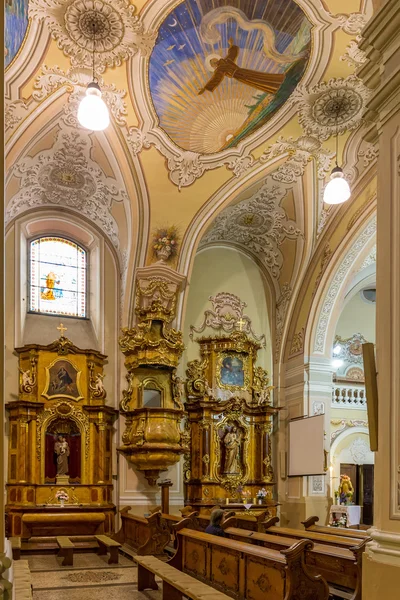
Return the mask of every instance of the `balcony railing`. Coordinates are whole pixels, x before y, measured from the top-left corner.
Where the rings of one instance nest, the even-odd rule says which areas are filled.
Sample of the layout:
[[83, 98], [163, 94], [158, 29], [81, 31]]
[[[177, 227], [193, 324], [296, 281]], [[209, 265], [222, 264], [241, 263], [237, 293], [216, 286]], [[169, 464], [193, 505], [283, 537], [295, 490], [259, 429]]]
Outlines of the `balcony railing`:
[[340, 385], [337, 381], [333, 386], [331, 407], [336, 408], [342, 408], [366, 410], [367, 406], [367, 401], [365, 391], [365, 387], [362, 385]]

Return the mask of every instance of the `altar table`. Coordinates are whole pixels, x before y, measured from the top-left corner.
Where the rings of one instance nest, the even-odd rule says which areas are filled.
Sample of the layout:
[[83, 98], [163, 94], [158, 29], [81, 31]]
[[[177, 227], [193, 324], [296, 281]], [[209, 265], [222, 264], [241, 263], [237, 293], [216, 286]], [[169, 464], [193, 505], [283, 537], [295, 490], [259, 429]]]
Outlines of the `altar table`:
[[361, 518], [361, 506], [355, 505], [348, 505], [350, 506], [342, 505], [332, 505], [330, 508], [329, 525], [333, 525], [333, 515], [346, 515], [347, 517], [346, 527], [351, 527], [360, 524]]

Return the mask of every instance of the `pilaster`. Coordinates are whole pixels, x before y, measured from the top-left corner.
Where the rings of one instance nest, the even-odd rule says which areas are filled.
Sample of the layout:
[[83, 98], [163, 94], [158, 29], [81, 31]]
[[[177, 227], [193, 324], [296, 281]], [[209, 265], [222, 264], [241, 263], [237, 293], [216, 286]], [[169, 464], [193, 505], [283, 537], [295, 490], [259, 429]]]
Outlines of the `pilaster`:
[[367, 106], [366, 119], [373, 122], [368, 134], [370, 140], [377, 141], [379, 148], [379, 157], [377, 166], [378, 186], [377, 220], [377, 326], [376, 346], [378, 381], [378, 418], [379, 446], [375, 462], [375, 499], [373, 539], [365, 553], [363, 574], [365, 598], [369, 600], [380, 598], [383, 592], [386, 599], [398, 598], [398, 583], [400, 579], [400, 484], [399, 474], [400, 456], [400, 384], [399, 375], [400, 353], [400, 119], [400, 5], [398, 0], [388, 0], [375, 15], [363, 32], [361, 47], [366, 53], [367, 60], [358, 73], [366, 85], [374, 89]]

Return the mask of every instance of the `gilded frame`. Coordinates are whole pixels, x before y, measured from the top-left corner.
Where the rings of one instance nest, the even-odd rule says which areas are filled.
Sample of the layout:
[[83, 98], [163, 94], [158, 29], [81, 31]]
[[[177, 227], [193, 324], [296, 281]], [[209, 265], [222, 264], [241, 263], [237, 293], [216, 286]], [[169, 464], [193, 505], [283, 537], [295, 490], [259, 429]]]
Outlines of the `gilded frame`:
[[[228, 391], [249, 390], [251, 378], [250, 374], [249, 355], [244, 353], [240, 353], [233, 351], [226, 352], [224, 351], [219, 353], [217, 358], [216, 365], [216, 374], [217, 386], [221, 389], [230, 390]], [[224, 362], [228, 357], [232, 360], [241, 360], [243, 364], [243, 385], [228, 384], [223, 382], [221, 378], [221, 370], [223, 367]]]
[[[249, 425], [243, 416], [236, 412], [227, 412], [223, 418], [219, 422], [214, 424], [214, 452], [215, 458], [213, 462], [213, 478], [217, 481], [228, 491], [233, 492], [241, 485], [245, 484], [248, 480], [250, 471], [249, 466]], [[236, 424], [244, 432], [243, 439], [243, 457], [241, 473], [239, 474], [225, 475], [220, 472], [221, 464], [221, 452], [220, 447], [221, 439], [218, 432], [230, 424]]]
[[77, 426], [81, 434], [81, 484], [86, 484], [89, 480], [88, 476], [89, 460], [90, 426], [88, 417], [78, 408], [64, 401], [63, 400], [50, 408], [45, 409], [38, 417], [36, 423], [37, 428], [36, 439], [36, 448], [37, 458], [40, 463], [40, 480], [44, 485], [45, 481], [45, 437], [46, 431], [51, 422], [59, 418], [71, 419]]
[[[41, 395], [48, 400], [63, 399], [73, 400], [71, 401], [77, 402], [84, 399], [81, 388], [80, 382], [82, 371], [78, 369], [74, 363], [66, 357], [62, 356], [63, 357], [57, 356], [50, 364], [45, 367], [46, 375], [45, 387]], [[50, 369], [58, 362], [65, 362], [69, 363], [76, 373], [76, 386], [78, 393], [77, 397], [67, 394], [57, 393], [49, 394], [50, 380]]]

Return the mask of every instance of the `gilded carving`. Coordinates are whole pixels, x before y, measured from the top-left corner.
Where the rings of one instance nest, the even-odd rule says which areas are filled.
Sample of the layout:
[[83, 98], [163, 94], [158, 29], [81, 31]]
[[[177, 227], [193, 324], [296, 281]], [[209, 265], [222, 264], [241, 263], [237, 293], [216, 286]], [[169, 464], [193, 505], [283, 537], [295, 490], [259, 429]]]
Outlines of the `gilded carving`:
[[203, 397], [206, 393], [206, 377], [205, 372], [208, 365], [208, 358], [203, 358], [202, 362], [196, 359], [192, 361], [188, 362], [186, 372], [187, 379], [186, 384], [188, 399], [189, 403], [192, 397], [199, 398]]
[[175, 368], [171, 375], [172, 391], [172, 396], [173, 400], [177, 406], [179, 410], [184, 410], [184, 406], [182, 401], [184, 396], [184, 389], [185, 385], [183, 379], [176, 375], [176, 370]]
[[[235, 491], [239, 485], [245, 484], [249, 476], [249, 466], [248, 462], [249, 444], [249, 425], [241, 414], [239, 410], [224, 411], [224, 417], [214, 426], [214, 453], [215, 459], [213, 476], [223, 487], [230, 492]], [[227, 436], [231, 436], [234, 447], [231, 449], [231, 439], [226, 440]]]
[[268, 372], [261, 367], [257, 367], [254, 371], [252, 388], [253, 392], [253, 396], [257, 402], [257, 404], [261, 406], [266, 404], [271, 406], [271, 392], [275, 387], [270, 385], [270, 381]]
[[90, 394], [92, 399], [106, 399], [106, 391], [103, 384], [103, 380], [105, 375], [99, 372], [95, 373], [95, 366], [93, 362], [89, 362], [88, 367], [90, 375], [89, 380], [89, 386]]
[[50, 423], [57, 418], [68, 419], [75, 421], [83, 435], [85, 451], [85, 458], [89, 459], [90, 438], [89, 421], [88, 417], [78, 408], [64, 400], [49, 408], [40, 413], [37, 418], [37, 428], [36, 451], [38, 459], [40, 460], [43, 454], [42, 443], [42, 439]]
[[124, 413], [129, 410], [129, 403], [130, 403], [133, 391], [134, 374], [128, 372], [125, 376], [128, 383], [128, 388], [122, 391], [122, 399], [119, 405], [120, 412]]
[[26, 370], [19, 368], [20, 374], [20, 393], [24, 393], [31, 394], [35, 390], [37, 382], [37, 358], [34, 352], [35, 351], [31, 352], [30, 361], [31, 368]]

